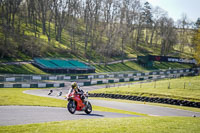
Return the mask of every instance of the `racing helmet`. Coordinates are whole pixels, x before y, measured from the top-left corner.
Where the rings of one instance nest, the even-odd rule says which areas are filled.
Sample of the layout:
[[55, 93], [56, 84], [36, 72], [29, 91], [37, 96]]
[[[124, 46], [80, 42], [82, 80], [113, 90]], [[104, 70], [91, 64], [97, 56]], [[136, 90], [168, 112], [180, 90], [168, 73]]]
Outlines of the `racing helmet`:
[[77, 88], [77, 83], [76, 82], [73, 82], [72, 81], [71, 86], [73, 89]]

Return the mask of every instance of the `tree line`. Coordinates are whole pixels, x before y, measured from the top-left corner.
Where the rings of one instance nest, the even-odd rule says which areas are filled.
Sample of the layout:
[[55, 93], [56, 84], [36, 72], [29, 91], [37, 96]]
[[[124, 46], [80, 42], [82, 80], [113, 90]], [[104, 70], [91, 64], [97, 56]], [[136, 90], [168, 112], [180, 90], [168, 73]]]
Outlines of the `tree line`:
[[[63, 32], [67, 31], [69, 34], [68, 38], [70, 46], [69, 53], [78, 53], [77, 42], [76, 36], [81, 35], [84, 52], [84, 56], [90, 60], [93, 52], [97, 53], [102, 56], [102, 61], [107, 62], [108, 58], [115, 56], [121, 56], [122, 62], [126, 55], [126, 48], [128, 47], [135, 50], [140, 50], [140, 45], [144, 44], [149, 47], [160, 47], [160, 55], [168, 55], [178, 43], [179, 51], [184, 52], [184, 47], [189, 46], [193, 52], [194, 45], [190, 42], [192, 29], [188, 31], [192, 24], [188, 19], [186, 15], [182, 16], [178, 23], [175, 23], [173, 19], [168, 17], [167, 12], [158, 7], [153, 8], [148, 2], [143, 3], [139, 0], [0, 0], [0, 29], [2, 34], [0, 37], [0, 58], [11, 57], [20, 51], [32, 57], [40, 55], [41, 50], [45, 51], [48, 47], [43, 48], [40, 40], [36, 41], [40, 36], [44, 35], [48, 37], [49, 46], [54, 39], [62, 44]], [[27, 29], [27, 27], [30, 27], [34, 37], [31, 37], [24, 33]], [[39, 30], [40, 26], [42, 30]]]

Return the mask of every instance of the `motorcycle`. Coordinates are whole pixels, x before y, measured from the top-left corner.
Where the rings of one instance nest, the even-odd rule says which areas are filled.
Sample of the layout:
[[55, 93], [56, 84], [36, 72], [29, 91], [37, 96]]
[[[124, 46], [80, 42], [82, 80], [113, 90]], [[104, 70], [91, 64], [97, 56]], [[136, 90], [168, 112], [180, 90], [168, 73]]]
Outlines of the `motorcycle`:
[[81, 96], [80, 94], [76, 94], [74, 90], [73, 92], [66, 96], [66, 97], [68, 101], [68, 106], [67, 104], [68, 111], [72, 114], [73, 114], [77, 111], [85, 111], [86, 114], [90, 114], [92, 111], [92, 106], [90, 102], [88, 100], [88, 92], [87, 92], [82, 95], [84, 95], [84, 99], [82, 102]]

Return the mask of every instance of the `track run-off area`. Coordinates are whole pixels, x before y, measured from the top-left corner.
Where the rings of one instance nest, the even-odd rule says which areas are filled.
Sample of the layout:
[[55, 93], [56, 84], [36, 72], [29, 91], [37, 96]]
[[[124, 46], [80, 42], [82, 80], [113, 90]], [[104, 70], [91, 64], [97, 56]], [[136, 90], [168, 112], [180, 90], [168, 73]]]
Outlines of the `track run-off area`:
[[[195, 112], [178, 109], [175, 109], [167, 107], [163, 107], [152, 105], [143, 104], [129, 103], [120, 102], [114, 101], [90, 99], [90, 100], [93, 106], [94, 105], [111, 108], [118, 109], [122, 110], [135, 112], [145, 114], [152, 116], [184, 116], [191, 117], [195, 115], [195, 116], [200, 117], [200, 112]], [[55, 98], [64, 99], [64, 97], [60, 96], [59, 98], [58, 93], [62, 91], [64, 96], [68, 91], [69, 88], [57, 88], [56, 90], [55, 88], [53, 92], [49, 97], [48, 93], [49, 93], [49, 89], [30, 90], [23, 92], [25, 93], [33, 95], [42, 96]], [[106, 87], [104, 85], [102, 86], [85, 86], [81, 88], [85, 91], [88, 91], [98, 89]]]
[[[138, 115], [131, 115], [118, 113], [108, 112], [98, 111], [94, 111], [89, 115], [87, 115], [83, 112], [77, 112], [73, 115], [68, 112], [67, 108], [52, 107], [30, 106], [0, 106], [0, 124], [1, 126], [12, 125], [18, 125], [35, 123], [50, 122], [54, 121], [73, 120], [83, 119], [110, 118], [133, 117], [142, 117]], [[139, 113], [146, 114], [150, 116], [173, 116], [196, 117], [200, 117], [200, 112], [195, 112], [178, 109], [171, 108], [145, 104], [128, 103], [116, 101], [109, 100], [89, 99], [93, 106], [94, 105], [110, 108]], [[70, 86], [66, 87], [53, 89], [53, 93], [50, 95], [48, 95], [50, 89], [42, 89], [30, 90], [24, 91], [24, 93], [32, 95], [61, 99], [65, 100], [63, 96], [67, 93]], [[87, 86], [81, 87], [84, 91], [88, 91], [103, 88], [105, 87], [105, 85], [99, 86], [100, 85], [96, 86]], [[59, 92], [62, 92], [62, 96], [58, 96]], [[67, 106], [67, 102], [66, 100], [66, 104]]]

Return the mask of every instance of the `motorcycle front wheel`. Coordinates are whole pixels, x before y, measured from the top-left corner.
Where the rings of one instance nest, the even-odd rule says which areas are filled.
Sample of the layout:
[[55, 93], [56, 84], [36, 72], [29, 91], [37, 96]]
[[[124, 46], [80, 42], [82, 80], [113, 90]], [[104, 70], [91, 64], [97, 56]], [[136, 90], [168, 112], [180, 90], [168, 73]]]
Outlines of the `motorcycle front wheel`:
[[92, 106], [90, 102], [88, 100], [88, 102], [85, 112], [86, 114], [90, 114], [92, 111]]
[[72, 114], [74, 114], [76, 110], [76, 106], [75, 101], [71, 100], [68, 102], [68, 103], [67, 107], [69, 112]]

